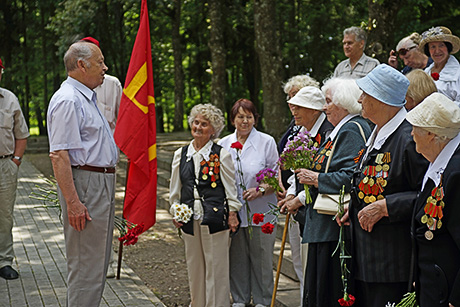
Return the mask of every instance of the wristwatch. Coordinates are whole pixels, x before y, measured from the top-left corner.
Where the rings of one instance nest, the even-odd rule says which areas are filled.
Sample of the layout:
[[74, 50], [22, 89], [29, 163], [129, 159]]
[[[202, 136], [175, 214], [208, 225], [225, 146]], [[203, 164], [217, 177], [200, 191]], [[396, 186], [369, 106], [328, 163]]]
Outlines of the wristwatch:
[[263, 196], [265, 193], [265, 188], [261, 186], [259, 186], [258, 189], [262, 194]]
[[13, 156], [12, 160], [13, 159], [15, 159], [21, 162], [22, 161], [22, 157], [17, 156]]

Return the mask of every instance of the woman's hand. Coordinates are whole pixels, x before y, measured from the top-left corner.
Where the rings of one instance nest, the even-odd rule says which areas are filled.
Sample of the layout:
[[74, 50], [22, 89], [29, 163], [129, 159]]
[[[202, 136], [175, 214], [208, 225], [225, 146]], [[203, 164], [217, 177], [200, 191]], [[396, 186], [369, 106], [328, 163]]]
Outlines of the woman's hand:
[[318, 179], [319, 173], [311, 171], [312, 170], [303, 169], [303, 168], [295, 171], [300, 184], [305, 184], [313, 186], [318, 187]]
[[339, 226], [346, 225], [350, 225], [349, 218], [349, 205], [347, 204], [345, 205], [344, 206], [344, 213], [342, 217], [343, 218], [338, 218], [340, 217], [336, 216], [336, 222], [337, 222]]
[[398, 61], [397, 59], [395, 50], [391, 50], [390, 55], [388, 59], [388, 65], [396, 69], [397, 69], [398, 65]]
[[238, 213], [234, 211], [230, 211], [229, 214], [229, 216], [228, 225], [231, 232], [236, 232], [236, 231], [238, 227], [239, 222], [238, 221], [237, 215]]
[[293, 199], [295, 196], [291, 194], [289, 194], [283, 199], [278, 202], [277, 205], [280, 209], [280, 213], [286, 214], [287, 210], [285, 206], [285, 203]]
[[177, 222], [174, 218], [172, 221], [175, 227], [178, 228], [182, 227], [183, 225], [183, 223]]
[[388, 216], [388, 212], [386, 204], [386, 199], [382, 199], [374, 202], [365, 207], [358, 212], [358, 219], [361, 226], [363, 230], [370, 232], [372, 231], [374, 225], [383, 217]]
[[250, 188], [244, 191], [243, 192], [243, 199], [249, 201], [251, 201], [261, 196], [262, 196], [262, 192], [256, 190], [256, 188]]
[[296, 197], [286, 202], [284, 206], [287, 211], [291, 214], [293, 215], [297, 214], [299, 208], [303, 206], [298, 197]]
[[283, 186], [280, 186], [282, 190], [281, 192], [276, 192], [277, 199], [278, 201], [282, 201], [286, 196], [287, 191], [285, 189]]

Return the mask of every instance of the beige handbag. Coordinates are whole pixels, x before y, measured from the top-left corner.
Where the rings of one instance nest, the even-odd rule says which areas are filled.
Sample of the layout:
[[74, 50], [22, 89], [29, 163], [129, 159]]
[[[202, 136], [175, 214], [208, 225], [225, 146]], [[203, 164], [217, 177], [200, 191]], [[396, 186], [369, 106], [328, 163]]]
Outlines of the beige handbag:
[[[340, 194], [318, 194], [318, 197], [317, 197], [313, 207], [319, 214], [336, 215], [338, 210], [339, 198]], [[333, 154], [335, 149], [336, 143], [334, 143], [325, 168], [325, 173], [327, 173]], [[343, 200], [344, 206], [350, 202], [350, 193], [346, 193]], [[353, 122], [359, 127], [362, 137], [366, 143], [366, 138], [363, 130], [360, 124], [356, 122]]]

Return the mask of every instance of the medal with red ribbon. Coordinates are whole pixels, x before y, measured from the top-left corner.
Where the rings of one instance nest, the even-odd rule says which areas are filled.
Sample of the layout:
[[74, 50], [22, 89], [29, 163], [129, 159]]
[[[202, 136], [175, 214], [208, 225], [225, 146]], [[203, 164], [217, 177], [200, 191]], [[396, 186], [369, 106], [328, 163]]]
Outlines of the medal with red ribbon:
[[[425, 237], [429, 240], [433, 239], [433, 234], [430, 232], [436, 229], [440, 229], [442, 227], [443, 209], [445, 205], [443, 200], [444, 194], [442, 183], [442, 175], [441, 180], [438, 186], [431, 191], [431, 195], [427, 198], [426, 203], [424, 210], [425, 214], [421, 218], [421, 223], [426, 224], [429, 230], [425, 233]], [[427, 236], [428, 231], [429, 235]]]
[[216, 188], [217, 186], [216, 180], [219, 178], [219, 174], [220, 170], [219, 165], [220, 167], [219, 156], [216, 154], [211, 154], [209, 160], [207, 161], [203, 159], [200, 163], [201, 166], [205, 166], [202, 169], [202, 178], [205, 182], [209, 177], [210, 179], [212, 188]]

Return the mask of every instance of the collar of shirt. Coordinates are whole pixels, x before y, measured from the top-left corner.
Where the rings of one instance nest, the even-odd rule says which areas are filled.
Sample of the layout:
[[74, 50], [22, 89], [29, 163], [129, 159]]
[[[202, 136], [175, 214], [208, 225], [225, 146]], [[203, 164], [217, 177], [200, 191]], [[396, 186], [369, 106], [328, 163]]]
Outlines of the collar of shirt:
[[[360, 65], [364, 66], [365, 64], [366, 56], [363, 51], [362, 57], [361, 55], [360, 59], [356, 62], [354, 69], [353, 67], [353, 70], [356, 69], [357, 66]], [[350, 59], [348, 58], [345, 66], [349, 68], [351, 71], [352, 67], [351, 69]]]
[[335, 138], [343, 125], [353, 118], [359, 115], [357, 114], [349, 114], [345, 116], [334, 128], [328, 137], [332, 140], [330, 141], [334, 141]]
[[97, 104], [97, 100], [95, 92], [86, 86], [82, 83], [75, 79], [69, 76], [66, 81], [67, 82], [71, 85], [73, 86], [83, 95], [90, 101], [92, 101]]
[[208, 160], [211, 152], [212, 144], [213, 144], [212, 140], [209, 140], [200, 150], [196, 151], [193, 145], [194, 141], [193, 139], [188, 147], [188, 148], [186, 156], [186, 162], [190, 161], [193, 157], [194, 155], [198, 155], [202, 157], [201, 161], [202, 160]]
[[407, 113], [406, 108], [402, 107], [399, 112], [380, 129], [378, 133], [376, 133], [378, 127], [375, 127], [369, 139], [366, 144], [367, 148], [368, 148], [367, 153], [368, 153], [374, 149], [378, 150], [382, 147], [386, 140], [401, 124], [405, 119]]
[[434, 162], [430, 164], [425, 175], [423, 179], [422, 190], [423, 190], [426, 183], [429, 178], [435, 183], [435, 187], [439, 185], [441, 179], [441, 175], [442, 175], [447, 165], [460, 143], [460, 134], [459, 134], [451, 140], [443, 149], [436, 158]]

